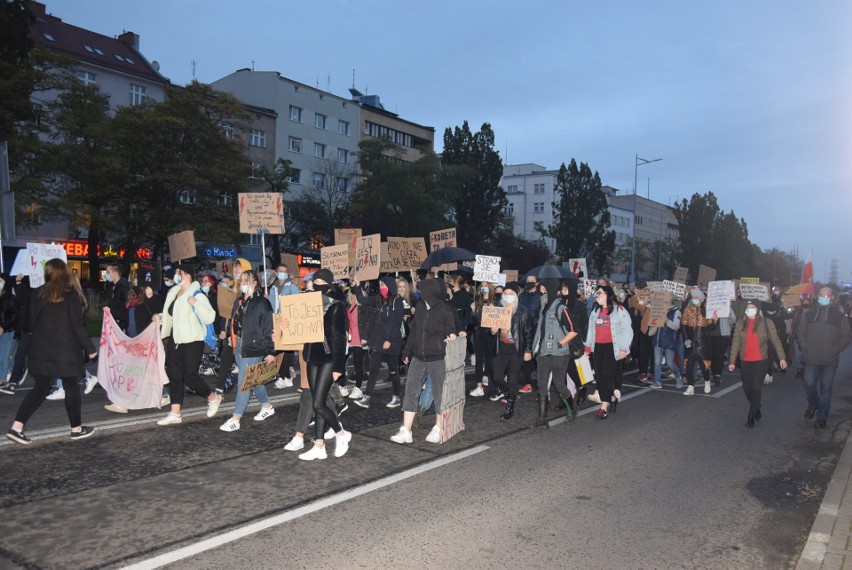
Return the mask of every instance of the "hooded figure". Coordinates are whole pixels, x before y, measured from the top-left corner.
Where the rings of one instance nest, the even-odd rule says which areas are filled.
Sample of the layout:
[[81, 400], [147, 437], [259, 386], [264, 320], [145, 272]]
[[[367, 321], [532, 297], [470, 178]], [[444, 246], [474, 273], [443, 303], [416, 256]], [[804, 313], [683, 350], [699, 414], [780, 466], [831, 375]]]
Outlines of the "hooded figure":
[[428, 309], [434, 308], [437, 304], [442, 302], [446, 297], [446, 285], [443, 281], [436, 279], [427, 279], [418, 283], [418, 290], [420, 291], [422, 300], [426, 302]]

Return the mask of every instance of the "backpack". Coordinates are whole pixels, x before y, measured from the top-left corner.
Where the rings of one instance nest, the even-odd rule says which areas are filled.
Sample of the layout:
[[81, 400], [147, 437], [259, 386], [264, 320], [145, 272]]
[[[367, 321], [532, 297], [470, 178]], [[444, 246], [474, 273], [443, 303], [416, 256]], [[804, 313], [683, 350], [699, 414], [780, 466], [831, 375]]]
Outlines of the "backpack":
[[[218, 339], [216, 334], [215, 329], [212, 323], [206, 325], [206, 333], [204, 341], [207, 346], [214, 351], [217, 346]], [[204, 326], [196, 312], [193, 305], [192, 310], [201, 325]], [[193, 297], [194, 297], [200, 294], [205, 294], [201, 291], [197, 290], [193, 293]]]

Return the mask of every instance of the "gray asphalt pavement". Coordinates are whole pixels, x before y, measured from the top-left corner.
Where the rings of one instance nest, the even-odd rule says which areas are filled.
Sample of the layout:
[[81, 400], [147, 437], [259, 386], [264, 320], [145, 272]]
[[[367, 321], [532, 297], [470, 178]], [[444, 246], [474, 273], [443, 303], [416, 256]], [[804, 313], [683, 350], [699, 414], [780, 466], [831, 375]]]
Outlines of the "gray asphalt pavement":
[[[794, 566], [850, 429], [852, 352], [847, 351], [838, 377], [829, 429], [817, 431], [801, 416], [805, 406], [800, 380], [790, 373], [764, 389], [764, 419], [753, 429], [745, 429], [746, 402], [739, 387], [725, 393], [739, 378], [726, 373], [720, 390], [685, 398], [670, 385], [664, 391], [626, 389], [629, 397], [607, 421], [597, 421], [588, 412], [572, 424], [535, 432], [525, 428], [534, 415], [534, 396], [522, 397], [516, 419], [501, 423], [498, 404], [468, 399], [465, 415], [466, 430], [442, 446], [424, 443], [429, 426], [415, 430], [415, 444], [403, 447], [388, 440], [398, 426], [401, 413], [381, 406], [347, 411], [342, 420], [355, 433], [347, 456], [306, 464], [284, 449], [296, 419], [295, 405], [280, 405], [277, 414], [261, 424], [247, 419], [240, 431], [229, 434], [217, 430], [226, 413], [212, 420], [200, 416], [179, 426], [157, 427], [150, 422], [102, 432], [80, 443], [56, 437], [28, 447], [0, 447], [3, 478], [0, 488], [0, 568], [120, 568], [192, 547], [193, 553], [166, 566], [172, 568], [388, 568], [392, 567], [663, 568], [786, 568]], [[0, 415], [8, 420], [8, 404], [0, 399]]]

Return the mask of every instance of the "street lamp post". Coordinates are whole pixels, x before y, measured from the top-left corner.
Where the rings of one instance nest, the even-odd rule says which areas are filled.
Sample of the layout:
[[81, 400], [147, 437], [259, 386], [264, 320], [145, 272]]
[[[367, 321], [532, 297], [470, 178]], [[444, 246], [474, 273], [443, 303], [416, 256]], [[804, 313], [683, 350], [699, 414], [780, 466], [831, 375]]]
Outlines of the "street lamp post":
[[[633, 234], [631, 252], [631, 277], [630, 281], [634, 283], [636, 282], [637, 274], [635, 265], [636, 263], [636, 201], [634, 197], [634, 209], [633, 230]], [[664, 159], [660, 158], [650, 160], [639, 157], [637, 153], [635, 156], [634, 181], [633, 193], [636, 197], [637, 190], [638, 166], [660, 161]]]

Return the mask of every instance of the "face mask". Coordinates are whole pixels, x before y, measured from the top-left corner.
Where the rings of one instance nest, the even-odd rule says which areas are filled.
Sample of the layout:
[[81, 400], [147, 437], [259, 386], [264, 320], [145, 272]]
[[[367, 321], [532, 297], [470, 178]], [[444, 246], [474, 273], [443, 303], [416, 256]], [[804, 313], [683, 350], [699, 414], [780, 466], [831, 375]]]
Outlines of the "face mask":
[[623, 291], [618, 293], [618, 297], [620, 301], [624, 301], [625, 297], [625, 295]]
[[530, 282], [526, 283], [526, 288], [530, 290], [534, 289], [537, 285], [537, 283], [528, 283]]
[[175, 284], [175, 282], [171, 280], [165, 280], [164, 282], [166, 287], [170, 288], [174, 286]]
[[757, 311], [758, 312], [756, 308], [749, 308], [745, 310], [745, 315], [749, 318], [753, 318], [757, 315]]
[[202, 292], [206, 294], [210, 292], [211, 286], [207, 285], [201, 287]]
[[517, 296], [515, 295], [510, 295], [508, 296], [504, 294], [501, 298], [501, 303], [502, 305], [507, 307], [512, 305], [516, 303], [517, 301]]
[[286, 280], [289, 276], [288, 273], [284, 272], [281, 272], [277, 273], [277, 278], [282, 281]]
[[380, 288], [379, 293], [383, 298], [387, 298], [389, 294], [389, 290], [386, 288]]
[[692, 299], [691, 301], [692, 305], [699, 306], [701, 301], [698, 299]]
[[235, 282], [238, 282], [242, 273], [242, 271], [238, 272], [240, 273], [236, 272], [234, 274], [234, 278]]
[[182, 275], [178, 274], [176, 274], [174, 278], [174, 283], [179, 285], [180, 284], [182, 283]]
[[822, 306], [826, 306], [830, 304], [830, 299], [831, 298], [822, 296], [818, 298], [818, 304]]
[[0, 283], [0, 291], [2, 291], [4, 289], [5, 285], [5, 283], [1, 282]]
[[330, 287], [328, 284], [313, 284], [313, 290], [316, 291], [326, 294]]
[[105, 281], [109, 283], [110, 282], [112, 282], [112, 278], [111, 274], [107, 272], [106, 274], [105, 272]]
[[220, 281], [219, 286], [224, 288], [228, 288], [230, 286], [225, 282], [221, 282]]
[[240, 285], [240, 290], [243, 295], [247, 295], [249, 294], [251, 290], [251, 286], [249, 285]]
[[646, 301], [642, 300], [638, 300], [638, 304], [643, 305], [647, 304], [646, 303]]
[[482, 287], [481, 290], [482, 295], [487, 298], [489, 295], [489, 289], [486, 287]]

